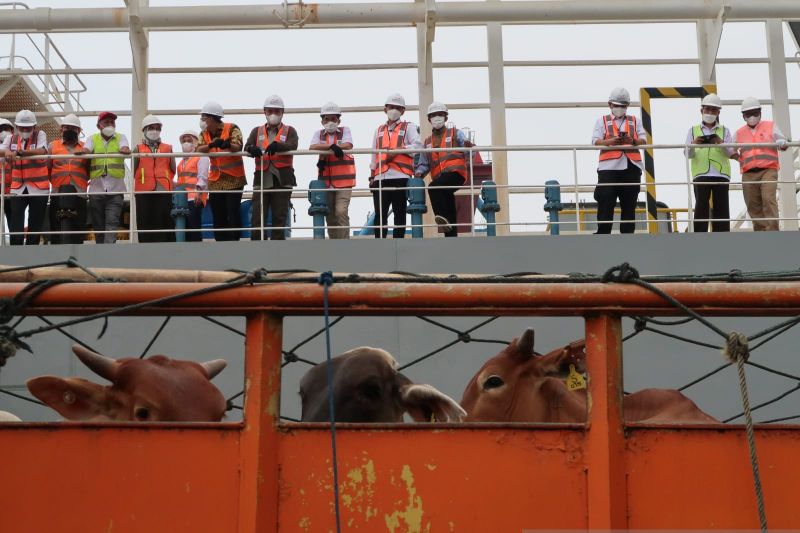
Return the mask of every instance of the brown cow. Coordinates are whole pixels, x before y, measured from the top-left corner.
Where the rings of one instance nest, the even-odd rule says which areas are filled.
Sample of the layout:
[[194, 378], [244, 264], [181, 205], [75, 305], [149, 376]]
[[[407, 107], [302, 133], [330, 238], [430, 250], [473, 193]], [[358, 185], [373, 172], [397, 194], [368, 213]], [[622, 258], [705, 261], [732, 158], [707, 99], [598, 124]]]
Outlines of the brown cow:
[[226, 361], [219, 359], [203, 363], [172, 359], [162, 355], [155, 355], [146, 359], [126, 358], [115, 360], [89, 350], [79, 345], [74, 345], [72, 349], [76, 356], [95, 373], [111, 382], [112, 386], [105, 386], [80, 378], [63, 378], [51, 376], [36, 377], [27, 381], [27, 387], [34, 396], [69, 420], [118, 421], [220, 421], [226, 412], [226, 402], [221, 392], [209, 381], [225, 368]]
[[[429, 385], [412, 383], [410, 379], [397, 371], [398, 364], [392, 355], [380, 348], [360, 347], [333, 358], [333, 392], [336, 422], [402, 422], [406, 411], [414, 421], [461, 421], [466, 414], [456, 401]], [[310, 369], [303, 377], [300, 384], [300, 394], [302, 402], [302, 422], [326, 422], [330, 421], [329, 412], [327, 374], [328, 363], [324, 362]]]
[[[514, 340], [503, 350], [484, 364], [465, 389], [461, 404], [468, 414], [466, 421], [519, 422], [585, 422], [587, 415], [587, 397], [585, 389], [569, 390], [564, 379], [568, 373], [569, 365], [574, 365], [577, 372], [584, 372], [585, 343], [578, 341], [539, 357], [534, 351], [534, 329], [528, 328], [520, 338]], [[678, 391], [667, 389], [645, 389], [622, 397], [625, 421], [657, 422], [714, 423], [719, 422], [699, 409], [695, 403]]]

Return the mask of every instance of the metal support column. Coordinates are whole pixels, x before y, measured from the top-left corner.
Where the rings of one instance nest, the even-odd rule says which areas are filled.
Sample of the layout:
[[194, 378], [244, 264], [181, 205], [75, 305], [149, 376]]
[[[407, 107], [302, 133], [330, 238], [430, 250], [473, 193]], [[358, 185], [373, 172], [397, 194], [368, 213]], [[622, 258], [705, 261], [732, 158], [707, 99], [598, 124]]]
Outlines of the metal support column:
[[[488, 23], [487, 28], [489, 75], [491, 144], [495, 146], [503, 146], [507, 145], [506, 127], [502, 29], [501, 23]], [[508, 162], [507, 152], [495, 151], [492, 155], [492, 162], [493, 180], [498, 187], [497, 194], [501, 209], [497, 216], [497, 235], [506, 235], [510, 234], [509, 221]]]
[[[772, 108], [773, 119], [784, 135], [791, 138], [791, 124], [789, 110], [788, 91], [782, 20], [771, 19], [766, 21], [766, 30], [768, 50], [771, 91], [773, 103]], [[780, 165], [778, 190], [780, 218], [786, 219], [781, 222], [781, 229], [797, 231], [798, 227], [797, 215], [798, 209], [793, 157], [791, 150], [780, 152]]]
[[697, 21], [696, 26], [697, 43], [699, 63], [699, 80], [701, 86], [716, 86], [716, 76], [715, 65], [724, 24], [726, 16], [730, 8], [726, 6], [720, 12], [717, 18], [712, 20], [701, 19]]
[[148, 112], [148, 92], [149, 42], [148, 31], [143, 27], [139, 13], [141, 7], [149, 7], [149, 0], [125, 0], [128, 6], [129, 22], [129, 36], [133, 62], [131, 120], [131, 127], [132, 137], [129, 141], [134, 145], [138, 140], [141, 122]]
[[[431, 127], [427, 118], [427, 109], [434, 99], [432, 59], [432, 44], [435, 40], [436, 8], [435, 0], [416, 0], [425, 4], [425, 22], [416, 26], [417, 32], [418, 86], [420, 135], [423, 140], [431, 134]], [[434, 225], [433, 210], [429, 204], [427, 209], [422, 216], [422, 221], [425, 226], [422, 232], [425, 238], [437, 236], [437, 229]]]

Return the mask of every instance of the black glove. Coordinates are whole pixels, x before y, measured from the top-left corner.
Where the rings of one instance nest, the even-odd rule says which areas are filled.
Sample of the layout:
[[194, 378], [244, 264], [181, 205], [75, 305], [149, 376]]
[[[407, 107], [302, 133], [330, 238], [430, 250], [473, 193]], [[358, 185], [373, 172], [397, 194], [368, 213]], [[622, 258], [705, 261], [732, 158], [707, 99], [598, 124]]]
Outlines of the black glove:
[[321, 172], [323, 172], [327, 165], [327, 162], [323, 160], [319, 160], [316, 165], [321, 174]]
[[274, 141], [268, 145], [265, 151], [270, 155], [272, 155], [276, 153], [279, 149], [279, 143], [276, 141]]
[[261, 148], [257, 146], [254, 145], [247, 148], [247, 151], [251, 157], [256, 158], [262, 157], [263, 156], [263, 152]]
[[334, 153], [336, 157], [342, 159], [344, 156], [344, 152], [336, 143], [330, 145], [329, 149]]
[[223, 143], [223, 141], [221, 138], [217, 138], [208, 144], [208, 147], [213, 149], [214, 148], [221, 148]]
[[220, 141], [219, 148], [222, 149], [228, 149], [231, 147], [231, 143], [229, 140], [225, 140], [221, 142]]

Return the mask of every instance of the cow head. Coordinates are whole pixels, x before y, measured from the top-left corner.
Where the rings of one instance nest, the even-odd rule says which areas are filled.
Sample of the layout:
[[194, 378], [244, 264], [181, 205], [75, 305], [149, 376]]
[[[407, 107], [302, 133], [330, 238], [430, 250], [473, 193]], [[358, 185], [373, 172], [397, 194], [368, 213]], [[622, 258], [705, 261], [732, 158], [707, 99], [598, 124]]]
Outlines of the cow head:
[[36, 377], [27, 381], [27, 387], [34, 396], [69, 420], [116, 421], [220, 421], [226, 410], [226, 403], [222, 393], [209, 381], [225, 368], [226, 362], [220, 359], [203, 363], [172, 359], [162, 355], [155, 355], [146, 359], [126, 358], [114, 360], [75, 344], [72, 349], [76, 356], [95, 373], [111, 382], [111, 386], [105, 386], [80, 378], [63, 378], [51, 376]]
[[[336, 422], [402, 422], [406, 412], [416, 421], [461, 421], [466, 414], [454, 400], [430, 385], [416, 384], [397, 371], [397, 361], [387, 352], [377, 348], [361, 347], [347, 352], [332, 359], [333, 371], [333, 394]], [[328, 362], [317, 365], [309, 370], [302, 379], [300, 385], [300, 394], [302, 402], [302, 420], [308, 422], [329, 422], [328, 387], [327, 378]]]
[[467, 421], [513, 421], [552, 422], [585, 421], [585, 393], [568, 391], [563, 380], [569, 373], [571, 364], [579, 374], [585, 372], [585, 342], [581, 340], [543, 355], [534, 351], [534, 329], [528, 328], [521, 337], [515, 339], [503, 350], [484, 364], [465, 389], [461, 404], [468, 414]]

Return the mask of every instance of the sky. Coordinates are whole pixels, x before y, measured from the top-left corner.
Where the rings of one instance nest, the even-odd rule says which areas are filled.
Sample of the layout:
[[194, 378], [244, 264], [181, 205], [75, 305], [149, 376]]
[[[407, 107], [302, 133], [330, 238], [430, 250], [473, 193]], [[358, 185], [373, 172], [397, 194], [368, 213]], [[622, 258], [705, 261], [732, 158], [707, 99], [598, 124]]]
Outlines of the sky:
[[[150, 67], [284, 65], [416, 62], [416, 36], [413, 28], [327, 30], [307, 29], [200, 32], [150, 32]], [[399, 91], [410, 105], [418, 102], [416, 69], [399, 70], [233, 74], [150, 75], [149, 109], [199, 109], [206, 100], [217, 100], [226, 108], [260, 108], [266, 96], [275, 93], [283, 97], [288, 107], [317, 107], [330, 100], [344, 106], [381, 106], [387, 94]], [[505, 60], [695, 58], [697, 52], [694, 23], [507, 26], [503, 27]], [[698, 69], [696, 65], [652, 66], [558, 67], [525, 67], [505, 68], [506, 102], [605, 101], [614, 86], [625, 86], [636, 100], [639, 87], [698, 85]], [[552, 109], [507, 110], [507, 144], [590, 144], [592, 126], [605, 109], [568, 108]], [[54, 41], [72, 68], [131, 67], [128, 33], [53, 34]], [[571, 152], [513, 152], [509, 154], [509, 183], [516, 186], [541, 185], [551, 178], [572, 185], [574, 176]], [[447, 104], [489, 102], [488, 69], [437, 69], [434, 73], [434, 98]], [[482, 27], [437, 27], [433, 61], [486, 61], [486, 30]], [[655, 143], [683, 143], [688, 128], [700, 120], [697, 100], [658, 100], [652, 105]], [[717, 82], [722, 99], [737, 100], [751, 95], [764, 99], [771, 98], [767, 65], [718, 65]], [[85, 75], [80, 77], [89, 88], [80, 100], [86, 110], [130, 109], [131, 80], [129, 75]], [[767, 57], [766, 37], [763, 23], [726, 23], [718, 57]], [[680, 150], [658, 152], [655, 162], [657, 182], [680, 182], [684, 185], [658, 187], [657, 198], [672, 207], [687, 207], [686, 163]], [[511, 231], [544, 231], [543, 194], [513, 195], [510, 204]], [[345, 113], [341, 124], [351, 127], [356, 147], [369, 147], [374, 130], [385, 118], [381, 112]], [[474, 129], [478, 145], [490, 144], [489, 110], [454, 110], [449, 119], [458, 126]], [[289, 113], [283, 119], [299, 131], [301, 148], [306, 148], [320, 124], [318, 114]], [[178, 146], [178, 134], [188, 128], [197, 129], [198, 116], [164, 116], [163, 140]], [[596, 152], [577, 152], [577, 173], [580, 184], [596, 183]], [[305, 187], [316, 176], [315, 157], [294, 158], [299, 187]], [[371, 198], [354, 198], [351, 205], [351, 224], [363, 224], [372, 208]], [[263, 115], [239, 115], [225, 117], [241, 127], [245, 136], [264, 121]], [[800, 65], [788, 64], [789, 98], [800, 98]], [[725, 106], [720, 119], [734, 131], [743, 123], [737, 106]], [[294, 199], [297, 226], [311, 226], [305, 199]], [[196, 0], [150, 1], [153, 6], [211, 5], [219, 2]], [[358, 187], [367, 185], [369, 156], [358, 155]], [[81, 7], [122, 7], [122, 0], [84, 0]], [[731, 214], [736, 217], [744, 208], [740, 191], [731, 191]], [[42, 62], [32, 48], [18, 43], [16, 53], [26, 55], [37, 68]], [[121, 116], [117, 127], [136, 142], [140, 137], [139, 129], [131, 136], [130, 119]], [[62, 7], [57, 1], [27, 0], [31, 7]], [[795, 45], [788, 31], [784, 31], [787, 57], [796, 54]], [[800, 127], [800, 106], [793, 106], [790, 117], [795, 131]], [[0, 56], [7, 55], [11, 37], [0, 34]], [[94, 133], [94, 120], [82, 118], [87, 133]], [[564, 192], [561, 201], [574, 202], [574, 194]], [[420, 115], [409, 111], [405, 116], [416, 123]], [[311, 230], [296, 230], [295, 236], [310, 236]], [[258, 1], [237, 0], [236, 4], [264, 4]], [[580, 200], [592, 202], [591, 193], [583, 193]], [[734, 164], [734, 181], [739, 181], [738, 165]], [[252, 160], [245, 160], [251, 181]], [[765, 118], [771, 118], [771, 109], [765, 105]], [[0, 58], [0, 69], [8, 62]]]

